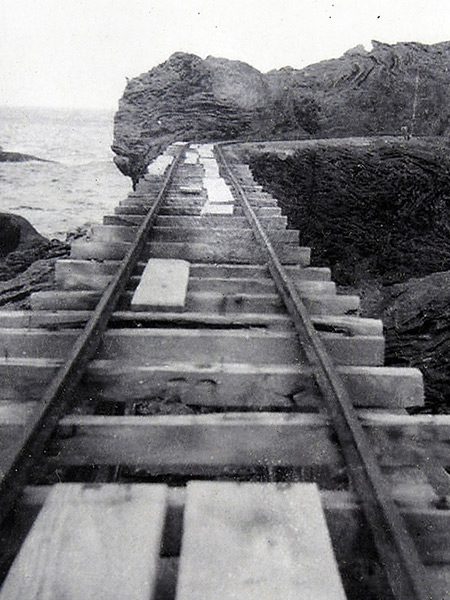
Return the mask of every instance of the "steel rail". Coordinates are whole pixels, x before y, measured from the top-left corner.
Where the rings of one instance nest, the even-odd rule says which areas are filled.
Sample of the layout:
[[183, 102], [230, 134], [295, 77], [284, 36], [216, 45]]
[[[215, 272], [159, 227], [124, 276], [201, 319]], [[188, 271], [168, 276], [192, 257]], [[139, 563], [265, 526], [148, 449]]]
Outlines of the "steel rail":
[[119, 298], [123, 292], [144, 248], [149, 233], [156, 219], [158, 212], [173, 178], [174, 173], [187, 146], [181, 146], [179, 152], [174, 159], [165, 177], [158, 195], [137, 232], [135, 240], [122, 260], [118, 270], [99, 300], [93, 313], [83, 330], [77, 338], [70, 353], [46, 389], [40, 402], [26, 423], [19, 441], [3, 460], [2, 471], [0, 475], [0, 523], [8, 515], [26, 483], [31, 470], [45, 450], [45, 445], [53, 433], [60, 419], [73, 405], [76, 399], [75, 389], [91, 359], [96, 351]]
[[425, 570], [413, 541], [407, 530], [402, 517], [391, 497], [370, 442], [364, 431], [345, 387], [314, 328], [307, 310], [300, 297], [292, 280], [278, 258], [268, 236], [261, 225], [246, 196], [245, 192], [229, 166], [222, 149], [226, 142], [215, 145], [218, 160], [236, 192], [255, 236], [267, 258], [268, 268], [291, 317], [304, 350], [313, 369], [314, 375], [333, 425], [348, 468], [352, 484], [361, 501], [365, 517], [371, 530], [379, 558], [384, 568], [395, 600], [430, 600], [425, 585]]

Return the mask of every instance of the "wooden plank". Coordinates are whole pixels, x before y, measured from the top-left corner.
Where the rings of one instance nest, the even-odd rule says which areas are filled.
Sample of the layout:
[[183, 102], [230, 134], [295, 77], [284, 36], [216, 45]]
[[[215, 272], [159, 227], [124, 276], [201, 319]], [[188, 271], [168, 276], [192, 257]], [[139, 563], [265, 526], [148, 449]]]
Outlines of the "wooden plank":
[[[247, 331], [242, 333], [234, 330], [205, 330], [197, 331], [189, 329], [112, 329], [105, 333], [96, 358], [130, 360], [145, 364], [155, 361], [160, 364], [174, 361], [193, 360], [205, 362], [254, 362], [261, 365], [265, 362], [280, 363], [288, 362], [296, 364], [303, 358], [295, 335], [284, 332], [271, 332]], [[11, 357], [19, 357], [62, 358], [71, 348], [79, 332], [68, 330], [49, 332], [38, 330], [9, 329], [3, 331], [0, 337], [0, 355]]]
[[[190, 276], [189, 283], [189, 291], [210, 291], [214, 290], [223, 292], [244, 293], [252, 292], [257, 293], [267, 292], [276, 293], [276, 287], [273, 281], [268, 277], [255, 279], [240, 277], [196, 277]], [[99, 274], [93, 277], [89, 268], [75, 270], [64, 268], [59, 268], [55, 276], [59, 288], [65, 290], [100, 290], [106, 288], [114, 275]], [[327, 296], [335, 294], [336, 290], [334, 282], [317, 280], [300, 280], [295, 284], [299, 293], [310, 296], [314, 294]], [[135, 275], [130, 280], [130, 290], [139, 283], [140, 275]], [[85, 265], [90, 263], [86, 260]]]
[[261, 278], [255, 279], [239, 277], [234, 278], [206, 277], [190, 277], [189, 284], [189, 290], [198, 292], [211, 291], [219, 291], [223, 293], [269, 293], [274, 294], [276, 291], [273, 282], [268, 278]]
[[[228, 242], [236, 244], [246, 242], [254, 242], [253, 234], [251, 230], [243, 229], [236, 230], [231, 228], [222, 227], [208, 228], [187, 228], [153, 227], [150, 237], [151, 241], [160, 242], [184, 242], [207, 243], [211, 244]], [[298, 246], [298, 232], [293, 230], [273, 229], [268, 234], [272, 241], [276, 243], [291, 243]], [[123, 226], [121, 231], [107, 232], [102, 232], [103, 237], [113, 237], [123, 236], [132, 239], [131, 235], [126, 236], [124, 230], [129, 232], [132, 228]], [[103, 226], [110, 228], [117, 226]]]
[[231, 600], [239, 597], [248, 600], [272, 600], [301, 598], [313, 598], [317, 600], [346, 600], [325, 520], [317, 487], [313, 484], [295, 484], [280, 488], [276, 484], [230, 483], [211, 483], [189, 482], [184, 522], [184, 531], [177, 589], [177, 600]]
[[70, 310], [87, 312], [95, 309], [101, 297], [101, 291], [97, 290], [67, 290], [63, 291], [36, 292], [30, 295], [30, 304], [33, 311], [72, 311]]
[[[222, 294], [218, 292], [188, 292], [185, 307], [186, 312], [200, 312], [216, 313], [220, 315], [254, 313], [285, 313], [284, 305], [277, 294]], [[44, 310], [70, 310], [79, 311], [92, 310], [96, 305], [100, 297], [100, 291], [64, 291], [36, 292], [31, 295], [30, 302], [33, 309], [37, 311]], [[132, 292], [126, 292], [117, 306], [118, 310], [128, 310]]]
[[[159, 216], [156, 222], [157, 226], [186, 227], [188, 226], [201, 227], [217, 226], [222, 227], [229, 227], [237, 229], [248, 229], [248, 224], [245, 218], [241, 216], [234, 216], [229, 219], [214, 215], [206, 216]], [[130, 225], [128, 226], [139, 225], [142, 221], [144, 216], [136, 215], [105, 215], [102, 222], [106, 225]], [[267, 229], [285, 229], [287, 226], [287, 217], [283, 216], [278, 218], [274, 217], [270, 219], [261, 219], [262, 226]]]
[[[197, 277], [191, 273], [189, 284], [189, 291], [215, 291], [241, 293], [262, 293], [266, 292], [271, 293], [276, 293], [276, 288], [274, 283], [270, 278], [218, 277], [207, 277], [203, 276]], [[319, 295], [322, 294], [329, 295], [334, 293], [335, 289], [335, 283], [326, 281], [299, 281], [296, 285], [299, 292], [308, 295], [315, 294]]]
[[274, 199], [270, 197], [267, 197], [259, 195], [255, 195], [251, 200], [250, 198], [250, 202], [253, 207], [279, 207], [279, 206], [278, 202]]
[[[193, 361], [266, 364], [305, 364], [305, 358], [295, 334], [281, 331], [162, 329], [130, 329], [113, 329], [106, 332], [97, 352], [96, 358], [132, 360], [139, 364]], [[0, 355], [18, 357], [62, 358], [69, 350], [78, 335], [77, 331], [66, 330], [53, 332], [28, 329], [4, 329], [0, 338]], [[326, 334], [323, 340], [325, 346], [337, 364], [377, 366], [383, 364], [384, 350], [384, 338], [373, 336], [346, 336]]]
[[[260, 207], [256, 206], [252, 208], [258, 217], [268, 218], [274, 216], [282, 216], [281, 208], [277, 207]], [[235, 214], [239, 214], [237, 210]]]
[[[58, 285], [67, 289], [76, 289], [77, 285], [89, 289], [95, 286], [95, 281], [100, 280], [100, 286], [109, 281], [116, 271], [119, 265], [119, 261], [105, 261], [101, 262], [89, 260], [75, 259], [61, 259], [56, 262], [55, 271], [55, 278]], [[191, 265], [191, 277], [231, 279], [256, 278], [265, 278], [272, 281], [267, 270], [263, 266], [225, 265], [209, 265], [195, 263]], [[292, 267], [296, 285], [299, 289], [308, 290], [308, 284], [323, 284], [325, 287], [311, 288], [334, 293], [335, 287], [333, 282], [329, 281], [329, 270], [310, 267], [306, 268], [300, 268]], [[142, 262], [137, 266], [136, 273], [142, 273], [146, 263]]]
[[[176, 398], [185, 405], [225, 408], [293, 408], [320, 407], [321, 403], [310, 367], [299, 365], [256, 365], [235, 363], [209, 364], [189, 362], [160, 365], [138, 365], [115, 361], [96, 360], [91, 363], [78, 392], [79, 399], [91, 397], [109, 401], [132, 402], [147, 399], [172, 400]], [[355, 406], [393, 409], [424, 405], [423, 375], [416, 369], [385, 367], [342, 366], [338, 369]], [[1, 398], [5, 400], [25, 401], [39, 398], [61, 361], [49, 359], [1, 358], [0, 363]]]
[[[146, 467], [157, 473], [164, 473], [180, 471], [191, 474], [202, 474], [205, 469], [222, 469], [227, 466], [238, 468], [261, 466], [292, 466], [329, 465], [335, 467], [343, 467], [343, 459], [335, 441], [334, 430], [326, 418], [320, 414], [227, 413], [223, 414], [176, 416], [101, 417], [76, 415], [65, 417], [60, 424], [61, 436], [55, 449], [55, 461], [65, 464], [129, 464]], [[435, 416], [425, 415], [418, 416], [382, 414], [361, 410], [361, 424], [368, 434], [371, 445], [381, 466], [416, 466], [424, 443], [435, 460], [445, 465], [450, 464], [450, 416], [444, 415]]]
[[102, 417], [94, 416], [67, 416], [60, 423], [59, 436], [52, 449], [55, 465], [112, 464], [122, 464], [145, 468], [154, 474], [183, 473], [190, 476], [219, 473], [225, 468], [239, 469], [277, 466], [332, 465], [342, 467], [343, 461], [333, 439], [333, 432], [320, 415], [248, 414], [228, 413], [207, 415]]
[[[205, 291], [192, 291], [188, 290], [185, 306], [185, 311], [214, 312], [220, 314], [239, 313], [272, 312], [285, 313], [285, 307], [278, 294], [272, 293], [260, 293]], [[90, 310], [94, 308], [100, 297], [100, 290], [70, 290], [36, 292], [31, 295], [30, 302], [33, 310]], [[330, 318], [342, 316], [351, 316], [358, 311], [359, 300], [357, 296], [320, 295], [316, 297], [311, 296], [307, 291], [305, 295], [301, 292], [301, 296], [309, 310], [313, 319], [319, 316]], [[132, 296], [132, 291], [126, 291], [119, 303], [119, 310], [127, 310]], [[79, 279], [76, 274], [74, 281], [74, 286]], [[351, 331], [350, 327], [341, 329]], [[321, 328], [325, 333], [328, 328]], [[364, 322], [360, 321], [363, 329]], [[354, 329], [357, 329], [356, 322]]]
[[192, 195], [202, 194], [202, 189], [200, 186], [196, 186], [190, 185], [192, 186], [181, 186], [180, 185], [179, 190], [181, 194]]
[[[159, 213], [159, 216], [171, 215], [178, 216], [189, 215], [200, 216], [200, 208], [188, 207], [184, 205], [172, 206], [163, 205]], [[257, 207], [253, 207], [255, 212], [260, 218], [267, 219], [282, 216], [281, 209], [277, 207], [267, 206]], [[135, 206], [119, 206], [114, 209], [115, 214], [145, 214], [147, 211], [146, 207], [134, 205]], [[234, 216], [242, 216], [243, 212], [242, 208], [238, 206], [234, 206]]]
[[[251, 230], [243, 229], [237, 230], [225, 227], [205, 228], [200, 227], [196, 228], [186, 228], [154, 227], [151, 233], [151, 240], [156, 242], [161, 241], [207, 243], [220, 243], [229, 242], [231, 243], [254, 242], [253, 234]], [[298, 245], [298, 232], [292, 230], [274, 229], [269, 231], [269, 235], [273, 242], [290, 243], [294, 245]], [[124, 227], [125, 230], [130, 230], [130, 227]]]
[[[191, 264], [192, 276], [197, 277], [244, 277], [248, 278], [263, 277], [271, 277], [268, 268], [264, 265], [244, 265], [228, 264], [214, 265], [206, 263], [196, 262]], [[99, 262], [95, 261], [79, 259], [59, 259], [57, 262], [57, 269], [75, 271], [79, 274], [85, 271], [94, 275], [101, 275], [114, 274], [120, 262], [112, 260]], [[285, 267], [296, 282], [309, 281], [330, 281], [331, 274], [329, 268], [311, 267], [302, 267], [298, 265]], [[141, 273], [145, 266], [146, 262], [139, 261], [136, 267], [136, 273]]]
[[[263, 264], [264, 260], [263, 254], [253, 242], [244, 240], [241, 245], [226, 240], [222, 243], [218, 240], [216, 244], [191, 243], [179, 242], [152, 242], [148, 245], [151, 257], [172, 258], [179, 258], [188, 260], [192, 262], [249, 264], [247, 263]], [[296, 246], [289, 243], [275, 243], [276, 248], [281, 260], [287, 264], [300, 264], [305, 266], [309, 265], [311, 252], [309, 248]]]
[[[206, 325], [213, 327], [216, 325], [221, 328], [235, 328], [240, 327], [245, 329], [262, 327], [266, 329], [285, 330], [292, 329], [289, 317], [279, 314], [245, 313], [247, 314], [220, 315], [191, 312], [152, 311], [138, 312], [127, 310], [118, 310], [113, 313], [111, 320], [116, 323], [121, 322], [124, 328], [129, 322], [132, 327], [137, 321], [143, 324], [150, 323], [173, 323], [178, 326], [184, 323], [192, 325], [196, 322], [200, 328]], [[89, 318], [91, 311], [28, 311], [0, 311], [0, 327], [12, 328], [16, 327], [25, 328], [40, 328], [57, 331], [66, 328], [75, 328], [83, 325]]]
[[165, 513], [166, 491], [165, 486], [123, 485], [104, 485], [98, 486], [74, 484], [55, 485], [11, 569], [0, 593], [0, 600], [63, 600], [108, 600], [112, 598], [127, 600], [147, 600], [152, 598]]
[[[391, 495], [398, 504], [424, 563], [431, 566], [450, 568], [450, 510], [436, 508], [437, 497], [430, 485], [418, 481], [409, 483], [390, 483]], [[371, 543], [357, 496], [351, 492], [339, 490], [320, 490], [320, 496], [337, 559], [340, 563], [347, 564], [359, 559], [359, 554], [365, 550], [365, 539], [369, 552]], [[164, 556], [180, 556], [181, 533], [173, 523], [182, 519], [186, 498], [186, 487], [177, 487], [168, 489], [168, 511], [167, 526], [164, 537]], [[49, 486], [30, 486], [25, 488], [24, 493], [18, 505], [17, 518], [19, 522], [23, 514], [40, 509], [50, 491]], [[355, 555], [355, 548], [360, 550]]]
[[211, 203], [207, 202], [203, 206], [200, 213], [201, 216], [214, 215], [227, 215], [232, 216], [234, 213], [234, 205], [230, 203], [230, 204]]
[[[145, 206], [137, 206], [139, 205], [131, 206], [121, 206], [119, 205], [115, 207], [114, 212], [117, 215], [139, 215], [143, 216], [147, 214], [148, 210]], [[163, 209], [161, 209], [159, 214], [164, 214]]]
[[[245, 217], [234, 216], [230, 219], [220, 217], [208, 216], [199, 217], [191, 216], [159, 216], [156, 222], [156, 226], [175, 227], [226, 227], [231, 227], [235, 229], [248, 229], [249, 225]], [[287, 226], [287, 217], [279, 217], [268, 220], [266, 218], [262, 223], [263, 227], [274, 229], [285, 229]]]
[[[127, 401], [152, 398], [171, 401], [175, 398], [186, 405], [225, 408], [273, 408], [297, 409], [311, 407], [322, 407], [310, 368], [299, 365], [266, 365], [262, 366], [245, 364], [176, 364], [160, 366], [140, 366], [96, 360], [85, 377], [85, 395], [94, 394], [96, 398]], [[392, 409], [413, 406], [422, 406], [424, 402], [422, 374], [417, 369], [399, 369], [384, 367], [340, 367], [339, 369], [355, 406]]]
[[317, 331], [325, 332], [344, 333], [347, 335], [366, 335], [383, 336], [383, 324], [380, 319], [368, 318], [363, 318], [358, 316], [322, 315], [313, 315], [311, 319], [314, 326]]
[[[200, 262], [213, 263], [217, 262], [242, 264], [251, 263], [260, 264], [264, 262], [263, 253], [252, 241], [245, 242], [239, 246], [233, 242], [225, 240], [222, 245], [219, 239], [215, 245], [199, 243], [177, 242], [152, 242], [147, 244], [142, 256], [144, 260], [151, 258], [167, 258], [184, 259], [193, 262]], [[124, 257], [131, 244], [127, 242], [113, 242], [75, 241], [71, 247], [71, 257], [79, 259], [112, 260], [118, 260]], [[276, 246], [282, 261], [288, 264], [300, 264], [307, 267], [310, 260], [310, 249], [308, 248], [294, 246], [289, 243], [277, 243]]]
[[[112, 316], [112, 320], [126, 322], [139, 320], [143, 322], [169, 322], [172, 318], [178, 325], [184, 322], [192, 324], [196, 322], [200, 325], [214, 325], [234, 327], [259, 326], [272, 329], [291, 329], [291, 321], [287, 315], [275, 314], [250, 313], [226, 315], [205, 314], [191, 312], [175, 313], [154, 311], [150, 312], [116, 311]], [[43, 310], [35, 311], [12, 311], [2, 310], [0, 314], [0, 327], [42, 328], [57, 330], [71, 326], [75, 328], [83, 325], [90, 316], [90, 311], [47, 311]], [[366, 335], [381, 336], [383, 332], [382, 321], [375, 319], [368, 319], [357, 317], [325, 316], [312, 316], [312, 322], [318, 331], [341, 333], [349, 336], [358, 335]]]
[[206, 176], [203, 181], [203, 185], [207, 192], [208, 202], [212, 204], [219, 204], [232, 203], [235, 201], [233, 196], [229, 188], [223, 179], [219, 178], [211, 177]]
[[187, 290], [188, 286], [190, 265], [189, 262], [182, 260], [150, 259], [146, 266], [136, 289], [131, 300], [131, 306], [132, 310], [144, 310], [157, 307], [183, 308], [185, 304]]
[[350, 315], [358, 313], [360, 306], [360, 300], [359, 296], [351, 295], [328, 295], [322, 294], [317, 296], [312, 293], [308, 294], [298, 290], [298, 292], [305, 306], [311, 315], [343, 315]]

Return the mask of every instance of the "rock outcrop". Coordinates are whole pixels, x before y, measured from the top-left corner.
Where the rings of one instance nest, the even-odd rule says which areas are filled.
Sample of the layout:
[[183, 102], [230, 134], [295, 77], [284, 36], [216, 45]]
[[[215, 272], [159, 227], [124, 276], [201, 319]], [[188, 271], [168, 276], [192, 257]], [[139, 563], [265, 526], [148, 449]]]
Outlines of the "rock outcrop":
[[300, 70], [288, 67], [263, 74], [245, 63], [210, 57], [204, 60], [192, 54], [177, 53], [150, 71], [128, 81], [115, 118], [113, 151], [117, 154], [116, 163], [121, 171], [136, 181], [150, 160], [171, 142], [180, 139], [192, 141], [208, 141], [230, 139], [292, 139], [317, 134], [321, 137], [399, 133], [404, 125], [418, 135], [449, 135], [450, 128], [450, 42], [431, 45], [415, 43], [402, 43], [391, 45], [374, 42], [370, 53], [361, 47], [353, 48], [337, 59], [323, 61]]
[[384, 323], [387, 344], [386, 363], [391, 365], [410, 366], [418, 367], [423, 372], [428, 409], [432, 412], [450, 413], [450, 271], [433, 274], [423, 278], [414, 279], [384, 288], [384, 310], [381, 315]]
[[48, 162], [52, 162], [47, 160], [39, 158], [33, 155], [25, 154], [17, 152], [13, 152], [5, 151], [0, 145], [0, 162], [24, 162], [33, 161]]
[[368, 142], [352, 140], [310, 143], [288, 156], [285, 151], [253, 156], [250, 161], [254, 177], [270, 192], [279, 199], [292, 227], [300, 229], [300, 243], [312, 246], [313, 264], [330, 266], [337, 283], [356, 286], [352, 291], [363, 292], [363, 304], [368, 311], [365, 316], [381, 317], [386, 329], [386, 364], [418, 367], [424, 375], [427, 411], [450, 413], [450, 165], [445, 144], [441, 146], [430, 140], [391, 141], [383, 140]]
[[240, 138], [255, 139], [281, 135], [286, 138], [305, 136], [308, 129], [311, 133], [316, 126], [311, 117], [314, 113], [314, 101], [309, 97], [293, 102], [288, 111], [280, 112], [280, 105], [293, 99], [274, 98], [268, 79], [257, 70], [242, 62], [210, 57], [204, 60], [192, 54], [176, 53], [164, 63], [128, 82], [115, 117], [113, 150], [117, 155], [115, 162], [119, 169], [135, 181], [141, 175], [149, 161], [170, 143], [176, 140], [208, 141]]
[[311, 65], [302, 70], [284, 69], [267, 73], [275, 90], [287, 88], [300, 95], [308, 90], [320, 107], [320, 130], [323, 137], [350, 135], [369, 135], [387, 133], [398, 133], [405, 124], [416, 135], [448, 135], [450, 131], [450, 42], [428, 45], [414, 42], [391, 45], [373, 41], [373, 47], [370, 53], [359, 46], [347, 52], [342, 57]]
[[22, 251], [38, 245], [47, 244], [48, 240], [44, 237], [24, 218], [18, 215], [7, 213], [0, 213], [0, 257], [4, 257], [11, 252], [17, 250]]
[[276, 154], [256, 154], [249, 160], [254, 177], [278, 199], [293, 228], [300, 230], [300, 244], [311, 246], [314, 263], [331, 266], [334, 278], [340, 285], [353, 285], [364, 279], [380, 279], [385, 285], [450, 269], [450, 165], [447, 144], [436, 144], [436, 138], [405, 141], [383, 138], [369, 141], [346, 140], [300, 144], [298, 150], [290, 156], [280, 156]]
[[[13, 301], [16, 296], [17, 289], [21, 290], [20, 295], [24, 297], [36, 290], [35, 285], [45, 277], [48, 270], [47, 266], [41, 265], [41, 275], [39, 275], [39, 268], [32, 264], [38, 261], [52, 260], [58, 257], [68, 255], [69, 246], [57, 240], [49, 240], [39, 234], [36, 230], [27, 220], [20, 216], [8, 213], [0, 213], [0, 282], [5, 282], [0, 284], [0, 305]], [[15, 279], [33, 265], [32, 277], [25, 276], [20, 281]]]

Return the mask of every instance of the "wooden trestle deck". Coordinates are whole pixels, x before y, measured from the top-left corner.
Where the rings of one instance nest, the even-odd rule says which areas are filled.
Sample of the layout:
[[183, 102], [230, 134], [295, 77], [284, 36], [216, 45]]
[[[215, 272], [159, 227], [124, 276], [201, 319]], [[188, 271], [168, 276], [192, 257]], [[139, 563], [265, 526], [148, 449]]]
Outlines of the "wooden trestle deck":
[[[0, 538], [3, 547], [0, 566], [5, 577], [0, 600], [159, 599], [163, 600], [312, 598], [328, 600], [364, 597], [369, 587], [381, 599], [450, 599], [450, 518], [448, 468], [450, 464], [450, 416], [410, 415], [406, 409], [423, 405], [423, 379], [418, 369], [385, 367], [382, 322], [358, 317], [359, 298], [337, 293], [328, 269], [309, 266], [311, 249], [298, 246], [298, 232], [290, 230], [276, 202], [255, 183], [247, 166], [217, 159], [211, 145], [175, 145], [154, 163], [136, 189], [93, 232], [91, 240], [73, 242], [71, 257], [56, 264], [57, 289], [33, 294], [29, 311], [0, 311], [0, 463], [5, 499]], [[308, 314], [313, 331], [350, 399], [367, 444], [376, 457], [392, 507], [393, 518], [405, 523], [399, 546], [413, 550], [397, 582], [387, 555], [370, 519], [335, 419], [325, 408], [320, 378], [302, 342], [272, 265], [249, 218], [243, 195], [300, 300]], [[36, 415], [53, 377], [59, 372], [117, 273], [154, 201], [161, 201], [127, 282], [107, 320], [108, 324], [74, 391], [74, 400], [54, 418], [40, 441], [41, 451], [31, 459], [21, 456], [22, 434]], [[13, 494], [6, 488], [14, 465], [24, 470]], [[149, 259], [149, 279], [136, 292]], [[172, 276], [166, 287], [161, 271], [170, 266]], [[405, 584], [412, 565], [417, 567], [416, 578]]]

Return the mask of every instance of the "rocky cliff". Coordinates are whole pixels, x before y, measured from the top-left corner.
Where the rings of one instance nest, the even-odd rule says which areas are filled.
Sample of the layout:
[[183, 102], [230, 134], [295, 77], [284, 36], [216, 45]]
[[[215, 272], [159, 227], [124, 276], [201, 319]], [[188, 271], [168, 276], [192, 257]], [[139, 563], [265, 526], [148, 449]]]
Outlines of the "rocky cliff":
[[[248, 139], [269, 138], [278, 135], [288, 138], [302, 136], [315, 130], [315, 104], [311, 98], [302, 98], [297, 104], [290, 98], [274, 97], [273, 86], [265, 75], [245, 63], [210, 57], [205, 60], [190, 54], [176, 53], [165, 62], [148, 72], [128, 82], [115, 117], [113, 150], [116, 154], [115, 162], [121, 171], [135, 179], [140, 175], [149, 161], [171, 142], [177, 140], [207, 141], [232, 139], [244, 137]], [[287, 111], [280, 111], [279, 104], [284, 102], [292, 104]]]
[[450, 162], [448, 158], [448, 143], [441, 138], [423, 138], [406, 141], [383, 138], [370, 141], [350, 139], [297, 143], [298, 149], [286, 156], [286, 144], [263, 144], [266, 150], [272, 149], [272, 153], [253, 152], [260, 144], [248, 145], [244, 151], [249, 158], [254, 177], [271, 193], [278, 198], [291, 226], [300, 230], [300, 244], [312, 246], [312, 264], [330, 265], [335, 280], [343, 286], [352, 286], [352, 292], [362, 293], [365, 316], [381, 317], [385, 326], [387, 364], [419, 367], [424, 375], [428, 411], [450, 413]]
[[299, 70], [288, 67], [264, 74], [242, 62], [210, 57], [204, 60], [192, 54], [177, 53], [150, 71], [128, 81], [115, 118], [113, 149], [119, 169], [136, 180], [153, 157], [170, 142], [179, 139], [196, 141], [234, 139], [292, 139], [314, 135], [322, 137], [398, 133], [403, 126], [407, 126], [417, 135], [448, 135], [450, 128], [450, 42], [431, 45], [413, 43], [385, 44], [374, 42], [370, 53], [361, 47], [348, 51], [340, 58], [321, 62]]
[[[250, 152], [250, 166], [256, 179], [277, 198], [292, 227], [300, 230], [300, 244], [310, 246], [315, 264], [331, 266], [335, 280], [342, 285], [353, 285], [367, 279], [378, 279], [385, 285], [450, 269], [450, 161], [448, 157], [450, 145], [442, 139], [423, 138], [406, 141], [393, 138], [343, 139], [336, 140], [297, 143], [297, 150], [288, 156], [274, 152], [270, 153]], [[265, 148], [275, 145], [268, 143]]]

